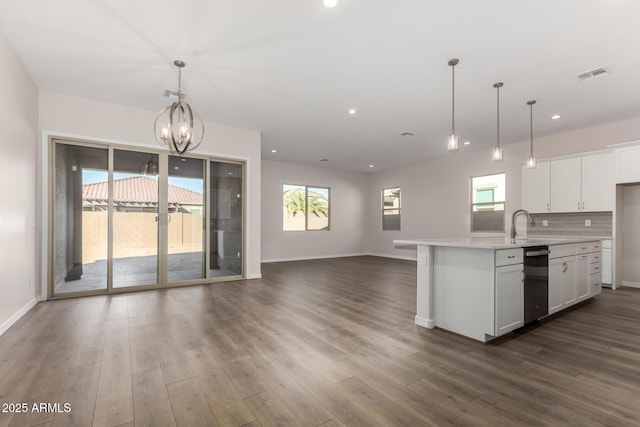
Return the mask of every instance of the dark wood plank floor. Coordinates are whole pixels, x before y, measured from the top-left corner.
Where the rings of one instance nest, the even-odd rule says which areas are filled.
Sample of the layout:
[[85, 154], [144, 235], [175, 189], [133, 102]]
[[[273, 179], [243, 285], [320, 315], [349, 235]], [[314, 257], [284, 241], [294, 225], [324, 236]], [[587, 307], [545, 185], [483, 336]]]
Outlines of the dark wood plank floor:
[[527, 331], [486, 345], [440, 330], [427, 330], [415, 326], [415, 263], [372, 257], [355, 258], [263, 264], [263, 279], [111, 296], [92, 297], [40, 303], [0, 338], [0, 403], [70, 403], [72, 412], [0, 413], [0, 426], [189, 426], [331, 426], [358, 425], [367, 426], [521, 425], [640, 426], [640, 289], [607, 290], [594, 300]]

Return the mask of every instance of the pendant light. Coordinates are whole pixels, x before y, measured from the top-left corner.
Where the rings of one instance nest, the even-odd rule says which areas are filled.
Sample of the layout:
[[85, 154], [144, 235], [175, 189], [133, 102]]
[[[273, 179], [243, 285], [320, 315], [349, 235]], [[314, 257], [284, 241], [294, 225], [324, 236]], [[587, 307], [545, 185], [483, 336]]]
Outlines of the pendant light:
[[151, 155], [151, 159], [147, 162], [142, 163], [139, 169], [139, 173], [145, 176], [157, 176], [158, 174], [158, 164], [154, 159], [154, 155]]
[[537, 167], [537, 162], [534, 156], [533, 151], [533, 117], [532, 112], [533, 106], [536, 102], [535, 100], [531, 100], [526, 103], [530, 106], [530, 154], [529, 158], [527, 162], [527, 167], [531, 169]]
[[497, 142], [496, 146], [493, 150], [492, 155], [492, 160], [495, 162], [501, 162], [503, 159], [503, 153], [502, 149], [500, 145], [500, 88], [503, 87], [503, 82], [496, 82], [493, 86], [497, 91]]
[[448, 141], [447, 147], [449, 151], [457, 151], [459, 148], [458, 137], [455, 133], [455, 71], [455, 67], [459, 62], [459, 60], [454, 58], [448, 61], [448, 65], [451, 66], [452, 72], [452, 130], [450, 135]]
[[177, 155], [181, 155], [196, 148], [201, 143], [204, 133], [204, 125], [202, 120], [184, 99], [184, 95], [181, 85], [181, 70], [185, 67], [186, 63], [180, 60], [175, 60], [174, 64], [178, 69], [178, 100], [165, 108], [159, 113], [155, 121], [154, 126], [155, 138], [161, 145], [168, 146], [172, 154]]

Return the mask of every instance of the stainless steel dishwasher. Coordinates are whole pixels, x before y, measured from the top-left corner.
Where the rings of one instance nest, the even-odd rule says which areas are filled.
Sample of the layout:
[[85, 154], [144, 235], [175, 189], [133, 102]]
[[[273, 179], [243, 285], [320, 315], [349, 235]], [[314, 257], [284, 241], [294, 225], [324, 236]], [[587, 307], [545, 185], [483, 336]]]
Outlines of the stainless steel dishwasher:
[[547, 246], [524, 247], [524, 324], [530, 323], [548, 314], [548, 256], [550, 252]]

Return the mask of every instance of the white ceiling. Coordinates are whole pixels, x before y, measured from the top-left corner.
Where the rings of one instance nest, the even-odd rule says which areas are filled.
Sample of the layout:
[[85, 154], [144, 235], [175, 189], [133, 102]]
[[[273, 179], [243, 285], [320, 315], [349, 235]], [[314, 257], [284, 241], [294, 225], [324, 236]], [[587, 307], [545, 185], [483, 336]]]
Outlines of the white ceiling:
[[[1, 0], [0, 27], [39, 87], [58, 92], [158, 111], [170, 102], [162, 96], [165, 89], [177, 89], [177, 72], [172, 63], [177, 57], [187, 62], [182, 81], [189, 102], [206, 120], [262, 131], [262, 158], [366, 172], [377, 171], [448, 155], [445, 142], [451, 126], [451, 58], [461, 59], [456, 69], [456, 130], [461, 139], [473, 142], [462, 150], [486, 150], [488, 157], [496, 137], [496, 94], [493, 83], [501, 80], [501, 123], [503, 144], [529, 139], [529, 109], [525, 102], [534, 98], [534, 134], [538, 137], [640, 115], [640, 53], [640, 0], [460, 0], [438, 1], [414, 0], [341, 0], [333, 10], [324, 7], [321, 0]], [[581, 83], [576, 75], [603, 66], [610, 70], [607, 76]], [[405, 139], [398, 135], [406, 131], [416, 134]], [[346, 113], [351, 107], [358, 109], [353, 117]], [[562, 116], [561, 120], [549, 120], [554, 113]]]

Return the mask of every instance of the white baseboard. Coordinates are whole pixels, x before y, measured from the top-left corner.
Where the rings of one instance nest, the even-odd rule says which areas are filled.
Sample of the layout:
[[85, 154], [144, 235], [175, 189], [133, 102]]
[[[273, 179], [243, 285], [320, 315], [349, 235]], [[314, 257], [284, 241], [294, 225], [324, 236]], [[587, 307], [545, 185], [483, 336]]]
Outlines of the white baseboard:
[[622, 283], [622, 287], [639, 288], [640, 288], [640, 283], [636, 282], [624, 281]]
[[260, 279], [262, 278], [262, 274], [260, 273], [255, 274], [247, 275], [246, 278], [251, 280], [252, 279]]
[[415, 256], [411, 257], [386, 254], [372, 253], [371, 253], [367, 255], [373, 256], [386, 258], [403, 260], [412, 261], [416, 262], [417, 260]]
[[297, 261], [310, 260], [323, 259], [340, 258], [347, 257], [366, 256], [372, 254], [366, 253], [353, 253], [351, 254], [346, 254], [324, 255], [319, 256], [297, 257], [288, 258], [272, 259], [263, 259], [262, 262], [265, 263], [278, 262]]
[[427, 319], [416, 315], [415, 318], [415, 324], [429, 329], [433, 329], [435, 326], [435, 320], [431, 319]]
[[16, 322], [30, 310], [38, 303], [38, 298], [35, 298], [30, 301], [11, 317], [0, 326], [0, 336], [2, 335]]

